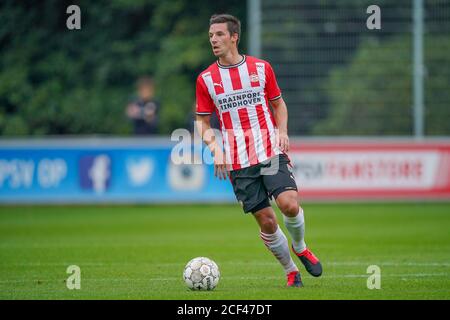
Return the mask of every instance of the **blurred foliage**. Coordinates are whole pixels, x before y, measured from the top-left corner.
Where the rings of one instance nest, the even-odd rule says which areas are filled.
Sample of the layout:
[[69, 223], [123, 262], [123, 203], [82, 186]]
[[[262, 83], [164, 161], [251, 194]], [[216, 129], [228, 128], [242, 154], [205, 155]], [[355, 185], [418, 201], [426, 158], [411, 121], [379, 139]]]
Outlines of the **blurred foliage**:
[[[139, 76], [149, 74], [154, 76], [157, 85], [156, 94], [162, 105], [161, 114], [161, 133], [167, 133], [177, 127], [185, 126], [195, 98], [195, 79], [198, 73], [214, 61], [208, 42], [208, 29], [209, 17], [215, 13], [227, 12], [240, 17], [245, 31], [245, 1], [230, 0], [205, 3], [200, 0], [150, 0], [134, 0], [64, 1], [60, 0], [28, 1], [2, 0], [0, 4], [0, 95], [0, 135], [102, 134], [127, 134], [131, 132], [131, 125], [126, 119], [124, 112], [127, 103], [135, 91], [135, 81]], [[81, 30], [67, 30], [66, 19], [70, 16], [65, 9], [73, 3], [81, 8]]]
[[[330, 97], [330, 113], [326, 120], [318, 123], [314, 129], [315, 134], [335, 135], [344, 132], [351, 135], [410, 135], [413, 131], [412, 73], [413, 68], [411, 51], [412, 43], [411, 37], [401, 37], [382, 42], [373, 39], [362, 43], [349, 65], [339, 67], [330, 72], [330, 77], [324, 85]], [[428, 135], [450, 135], [450, 110], [445, 102], [450, 101], [450, 93], [448, 89], [450, 85], [450, 38], [441, 36], [428, 35], [425, 39], [425, 53], [424, 57], [425, 71], [425, 130]], [[375, 64], [371, 61], [384, 61], [383, 65], [379, 63]]]
[[[240, 50], [246, 52], [246, 1], [222, 0], [207, 2], [203, 0], [110, 0], [88, 1], [63, 0], [23, 1], [1, 0], [0, 8], [0, 136], [75, 134], [131, 134], [131, 124], [125, 116], [125, 106], [135, 92], [135, 82], [141, 75], [152, 75], [156, 81], [156, 95], [162, 106], [160, 133], [166, 134], [179, 127], [186, 127], [195, 100], [195, 77], [214, 60], [208, 41], [208, 22], [211, 14], [226, 12], [237, 15], [243, 23]], [[301, 14], [281, 18], [295, 29], [301, 24], [302, 40], [295, 51], [282, 50], [285, 55], [296, 54], [306, 61], [313, 61], [314, 72], [325, 77], [306, 77], [297, 94], [301, 97], [300, 106], [309, 108], [290, 109], [291, 117], [298, 113], [301, 121], [289, 123], [302, 131], [290, 130], [297, 134], [411, 135], [412, 131], [412, 84], [411, 35], [408, 30], [404, 37], [391, 37], [396, 24], [386, 24], [384, 31], [370, 37], [364, 35], [366, 13], [360, 9], [371, 2], [367, 0], [344, 0], [337, 2], [326, 0], [314, 0], [294, 5]], [[449, 10], [440, 10], [446, 0], [429, 0], [425, 2], [427, 17], [440, 23], [425, 25], [430, 33], [425, 35], [425, 78], [426, 134], [450, 134], [450, 110], [446, 105], [450, 99], [450, 41], [447, 36], [439, 36], [448, 30]], [[326, 43], [328, 47], [337, 47], [344, 42], [349, 49], [338, 65], [319, 61], [316, 50], [305, 50], [318, 43]], [[66, 29], [67, 7], [74, 3], [81, 8], [81, 30]], [[388, 0], [380, 0], [379, 5], [389, 7], [389, 15], [394, 18], [402, 14], [404, 0], [396, 6]], [[356, 24], [362, 26], [357, 41], [347, 44], [345, 31]], [[265, 42], [276, 36], [276, 30], [265, 30]], [[321, 18], [325, 7], [328, 23], [317, 23]], [[305, 8], [308, 4], [318, 9], [307, 15]], [[369, 61], [386, 61], [375, 66]], [[397, 90], [384, 90], [389, 85]], [[444, 29], [432, 29], [444, 25]], [[320, 117], [312, 117], [317, 111]]]
[[[325, 0], [291, 1], [263, 0], [263, 54], [273, 65], [289, 109], [289, 133], [299, 135], [393, 135], [409, 135], [413, 134], [412, 111], [412, 86], [413, 68], [412, 63], [413, 13], [411, 0], [379, 0], [375, 2], [368, 0]], [[449, 53], [447, 45], [450, 34], [450, 0], [425, 0], [424, 4], [425, 112], [425, 133], [431, 135], [449, 135], [450, 109], [449, 89], [450, 85]], [[381, 11], [381, 30], [369, 30], [366, 26], [368, 5], [377, 4]]]

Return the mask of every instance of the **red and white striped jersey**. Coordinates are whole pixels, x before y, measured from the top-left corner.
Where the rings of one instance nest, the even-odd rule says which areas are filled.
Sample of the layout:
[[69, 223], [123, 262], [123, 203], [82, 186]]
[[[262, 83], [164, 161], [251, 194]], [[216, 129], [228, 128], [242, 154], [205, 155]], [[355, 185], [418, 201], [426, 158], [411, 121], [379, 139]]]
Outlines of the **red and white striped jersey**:
[[281, 92], [278, 86], [274, 72], [271, 66], [268, 62], [249, 56], [244, 55], [242, 61], [237, 64], [229, 66], [221, 65], [218, 61], [212, 64], [198, 76], [196, 84], [196, 112], [200, 115], [211, 114], [215, 111], [220, 121], [226, 159], [227, 164], [231, 164], [231, 171], [255, 165], [283, 152], [275, 144], [275, 136], [276, 124], [272, 113], [269, 107], [269, 101], [281, 98]]

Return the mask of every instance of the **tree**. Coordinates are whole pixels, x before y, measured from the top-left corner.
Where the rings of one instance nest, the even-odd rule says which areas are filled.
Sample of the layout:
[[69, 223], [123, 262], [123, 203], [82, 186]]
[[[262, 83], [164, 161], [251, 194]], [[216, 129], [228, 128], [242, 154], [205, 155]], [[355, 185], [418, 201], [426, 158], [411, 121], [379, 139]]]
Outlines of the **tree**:
[[162, 105], [162, 133], [167, 133], [177, 127], [183, 126], [194, 102], [195, 79], [198, 72], [209, 65], [214, 59], [208, 45], [208, 19], [215, 12], [229, 12], [242, 18], [245, 30], [245, 2], [235, 0], [211, 2], [205, 7], [205, 2], [198, 0], [176, 0], [172, 1], [156, 0], [122, 0], [76, 1], [81, 10], [81, 30], [67, 30], [66, 25], [66, 8], [74, 2], [66, 0], [24, 1], [3, 0], [0, 4], [0, 20], [2, 24], [0, 31], [0, 124], [0, 135], [104, 134], [126, 134], [131, 132], [131, 126], [125, 119], [124, 108], [134, 90], [135, 81], [140, 75], [151, 74], [156, 78], [157, 93]]
[[[412, 66], [411, 37], [404, 36], [382, 42], [374, 41], [367, 41], [363, 42], [348, 66], [341, 66], [336, 68], [331, 72], [325, 87], [330, 99], [330, 111], [328, 117], [314, 128], [314, 134], [371, 135], [411, 135], [413, 126], [412, 111]], [[427, 35], [425, 42], [425, 56], [426, 76], [425, 81], [426, 133], [443, 135], [450, 134], [450, 111], [444, 102], [450, 101], [450, 94], [445, 88], [450, 88], [450, 78], [448, 72], [450, 68], [450, 56], [445, 53], [450, 51], [450, 38], [442, 36]]]

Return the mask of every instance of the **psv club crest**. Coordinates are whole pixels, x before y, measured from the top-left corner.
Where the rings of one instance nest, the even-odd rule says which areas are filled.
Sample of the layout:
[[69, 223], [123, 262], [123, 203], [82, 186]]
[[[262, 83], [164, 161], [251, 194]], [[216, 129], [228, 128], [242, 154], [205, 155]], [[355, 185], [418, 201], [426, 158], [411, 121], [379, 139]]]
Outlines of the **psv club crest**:
[[255, 73], [251, 73], [250, 76], [250, 81], [253, 82], [259, 82], [259, 78], [257, 74]]

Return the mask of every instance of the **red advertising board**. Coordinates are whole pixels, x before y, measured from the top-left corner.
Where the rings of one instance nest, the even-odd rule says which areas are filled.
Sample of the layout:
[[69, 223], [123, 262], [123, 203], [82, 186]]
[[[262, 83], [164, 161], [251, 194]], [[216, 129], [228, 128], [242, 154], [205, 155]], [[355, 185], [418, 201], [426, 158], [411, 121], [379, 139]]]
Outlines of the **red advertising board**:
[[289, 155], [292, 161], [301, 199], [388, 199], [450, 199], [450, 141], [438, 142], [322, 142], [303, 141], [299, 140], [291, 143], [291, 148]]

